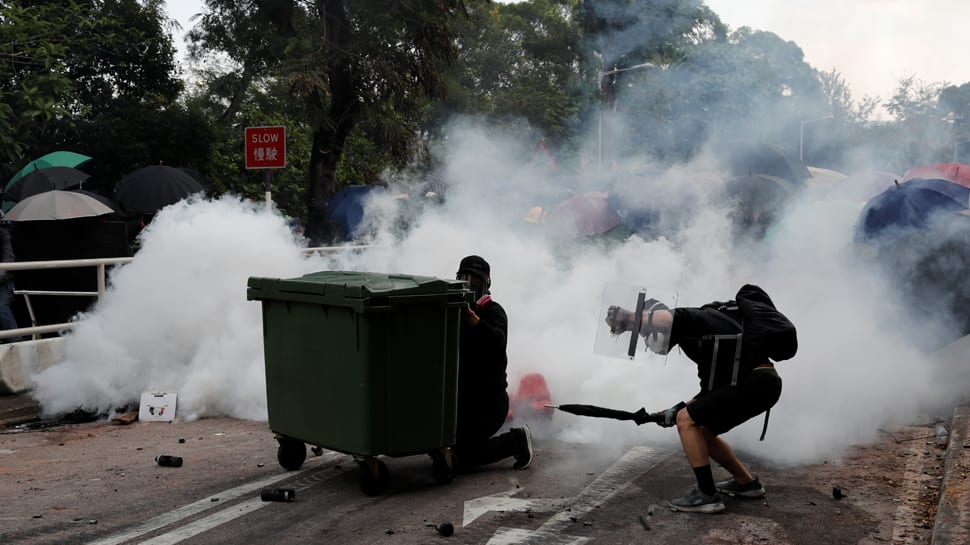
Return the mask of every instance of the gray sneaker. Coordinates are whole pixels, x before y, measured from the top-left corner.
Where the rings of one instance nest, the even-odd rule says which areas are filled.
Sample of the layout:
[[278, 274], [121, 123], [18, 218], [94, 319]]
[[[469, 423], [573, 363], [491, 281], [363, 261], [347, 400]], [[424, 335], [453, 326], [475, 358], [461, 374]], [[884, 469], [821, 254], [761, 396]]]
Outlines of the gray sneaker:
[[686, 497], [676, 499], [669, 501], [670, 508], [675, 511], [707, 513], [718, 513], [726, 509], [719, 493], [711, 495], [702, 493], [698, 488], [694, 488]]
[[514, 456], [516, 461], [512, 466], [516, 469], [526, 469], [531, 465], [534, 455], [531, 430], [527, 424], [520, 428], [512, 428], [511, 430], [514, 434], [516, 452]]
[[716, 482], [716, 487], [718, 491], [733, 497], [737, 496], [747, 498], [755, 499], [765, 497], [766, 491], [759, 479], [756, 476], [752, 482], [743, 485], [739, 483], [733, 478], [723, 481]]

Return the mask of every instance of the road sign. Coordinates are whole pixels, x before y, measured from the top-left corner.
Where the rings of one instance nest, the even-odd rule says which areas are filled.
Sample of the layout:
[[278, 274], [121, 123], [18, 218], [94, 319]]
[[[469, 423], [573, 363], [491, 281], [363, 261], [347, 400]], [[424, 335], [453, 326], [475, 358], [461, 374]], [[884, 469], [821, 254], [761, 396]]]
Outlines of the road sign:
[[245, 165], [247, 169], [264, 169], [285, 168], [286, 161], [285, 126], [265, 126], [261, 127], [245, 127]]

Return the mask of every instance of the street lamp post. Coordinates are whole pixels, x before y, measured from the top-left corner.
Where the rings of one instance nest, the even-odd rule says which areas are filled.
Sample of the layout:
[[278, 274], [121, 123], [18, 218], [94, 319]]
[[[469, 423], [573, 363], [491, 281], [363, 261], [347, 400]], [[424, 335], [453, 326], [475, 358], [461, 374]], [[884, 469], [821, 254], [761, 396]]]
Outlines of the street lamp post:
[[[598, 81], [601, 87], [603, 78], [621, 72], [644, 69], [650, 69], [656, 67], [651, 63], [647, 62], [624, 68], [617, 68], [607, 71], [600, 72], [598, 76]], [[598, 118], [598, 167], [601, 172], [603, 168], [603, 113], [604, 109], [601, 105]]]
[[800, 126], [799, 157], [800, 161], [804, 162], [804, 156], [803, 152], [804, 148], [804, 128], [806, 124], [816, 122], [829, 120], [833, 119], [833, 116], [827, 116], [819, 118], [800, 121]]

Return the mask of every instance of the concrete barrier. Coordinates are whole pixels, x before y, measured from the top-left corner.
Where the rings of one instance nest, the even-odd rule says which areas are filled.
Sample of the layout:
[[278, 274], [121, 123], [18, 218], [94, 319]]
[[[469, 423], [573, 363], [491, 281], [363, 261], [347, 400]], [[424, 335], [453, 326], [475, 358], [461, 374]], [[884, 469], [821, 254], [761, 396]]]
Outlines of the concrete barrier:
[[0, 345], [0, 394], [16, 394], [28, 391], [32, 388], [32, 377], [41, 371], [63, 360], [65, 356], [64, 336], [46, 339], [24, 341]]

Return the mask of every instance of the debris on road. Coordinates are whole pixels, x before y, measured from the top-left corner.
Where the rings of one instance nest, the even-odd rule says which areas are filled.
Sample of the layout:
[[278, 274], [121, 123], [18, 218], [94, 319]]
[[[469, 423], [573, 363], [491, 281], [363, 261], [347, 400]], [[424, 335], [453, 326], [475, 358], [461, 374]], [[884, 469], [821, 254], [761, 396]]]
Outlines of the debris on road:
[[287, 502], [295, 501], [295, 490], [287, 488], [266, 488], [261, 491], [260, 498], [264, 501]]
[[138, 411], [130, 411], [128, 412], [121, 413], [115, 416], [111, 419], [111, 423], [117, 425], [127, 425], [139, 420], [138, 419]]
[[155, 458], [156, 463], [160, 466], [173, 467], [180, 467], [183, 465], [183, 461], [182, 457], [177, 456], [165, 455], [160, 455]]

